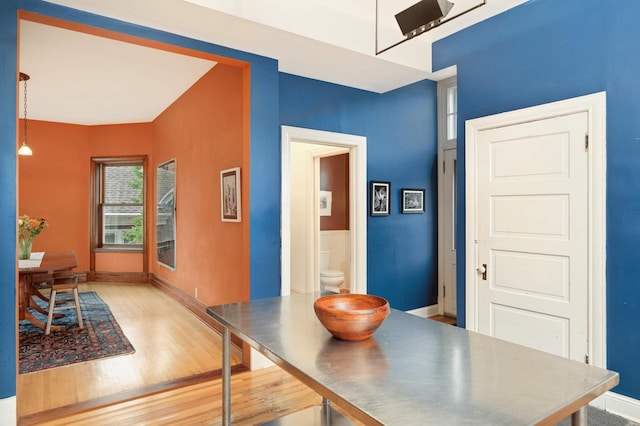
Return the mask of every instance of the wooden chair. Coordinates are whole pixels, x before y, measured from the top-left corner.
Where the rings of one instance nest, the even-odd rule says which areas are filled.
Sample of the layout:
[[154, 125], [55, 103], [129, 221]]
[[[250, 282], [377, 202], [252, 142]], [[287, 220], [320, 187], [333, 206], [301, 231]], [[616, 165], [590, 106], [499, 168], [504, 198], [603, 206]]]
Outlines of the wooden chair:
[[[68, 273], [56, 274], [53, 275], [52, 282], [50, 287], [51, 291], [49, 296], [48, 315], [45, 331], [45, 335], [49, 335], [50, 333], [54, 316], [54, 312], [63, 310], [76, 309], [78, 320], [79, 328], [83, 329], [83, 322], [78, 291], [78, 276]], [[73, 298], [65, 300], [64, 302], [74, 302], [73, 305], [66, 303], [61, 304], [60, 301], [55, 299], [61, 294], [73, 294]]]

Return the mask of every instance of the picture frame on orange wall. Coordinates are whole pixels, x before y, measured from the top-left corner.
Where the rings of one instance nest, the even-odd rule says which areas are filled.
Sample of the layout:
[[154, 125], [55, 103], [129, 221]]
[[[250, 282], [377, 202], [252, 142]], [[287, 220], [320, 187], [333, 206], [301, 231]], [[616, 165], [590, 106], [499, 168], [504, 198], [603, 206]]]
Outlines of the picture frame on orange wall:
[[220, 171], [221, 196], [221, 220], [224, 222], [241, 222], [241, 183], [240, 168], [238, 167], [224, 170]]

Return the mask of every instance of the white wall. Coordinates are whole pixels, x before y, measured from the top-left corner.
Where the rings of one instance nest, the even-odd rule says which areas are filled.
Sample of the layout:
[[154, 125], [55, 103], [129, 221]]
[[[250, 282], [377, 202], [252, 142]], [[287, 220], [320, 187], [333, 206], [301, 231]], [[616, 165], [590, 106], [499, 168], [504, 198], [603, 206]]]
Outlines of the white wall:
[[306, 219], [309, 215], [310, 208], [307, 195], [313, 183], [313, 175], [307, 171], [312, 169], [313, 164], [308, 154], [308, 148], [307, 144], [291, 143], [291, 150], [291, 245], [290, 279], [291, 285], [291, 291], [302, 292], [312, 291], [313, 282], [309, 282], [313, 268], [307, 260], [310, 258], [312, 249], [309, 245], [309, 241], [313, 236], [309, 234], [312, 228], [306, 224]]
[[350, 277], [351, 273], [350, 266], [350, 230], [333, 230], [329, 231], [320, 231], [320, 250], [330, 250], [329, 270], [340, 270], [344, 272], [345, 276], [345, 281], [340, 288], [346, 289], [350, 289]]

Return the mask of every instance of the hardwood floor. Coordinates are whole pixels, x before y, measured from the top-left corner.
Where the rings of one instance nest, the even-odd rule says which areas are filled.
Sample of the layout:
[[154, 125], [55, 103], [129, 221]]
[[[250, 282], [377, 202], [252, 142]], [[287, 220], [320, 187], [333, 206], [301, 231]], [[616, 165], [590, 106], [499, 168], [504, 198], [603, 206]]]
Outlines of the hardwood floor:
[[[121, 400], [131, 399], [141, 394], [156, 392], [181, 385], [181, 380], [189, 379], [191, 383], [218, 377], [213, 373], [221, 368], [221, 341], [219, 335], [164, 293], [148, 284], [120, 284], [88, 283], [80, 285], [80, 291], [96, 291], [108, 305], [123, 331], [136, 350], [134, 354], [119, 356], [27, 374], [19, 374], [17, 380], [17, 411], [21, 425], [36, 424], [39, 419], [72, 413], [77, 410], [84, 410]], [[239, 353], [231, 355], [234, 363], [239, 363]]]
[[[37, 424], [43, 426], [100, 426], [175, 425], [221, 425], [221, 386], [220, 379], [211, 381], [125, 402], [100, 409], [74, 415], [51, 421], [45, 421]], [[276, 366], [258, 371], [240, 373], [232, 376], [232, 424], [237, 425], [254, 425], [263, 423], [314, 405], [321, 404], [321, 396]]]
[[452, 325], [456, 325], [457, 321], [455, 317], [453, 317], [442, 315], [437, 315], [429, 317], [428, 316], [429, 319], [441, 322]]
[[[18, 376], [18, 413], [20, 426], [34, 425], [49, 426], [72, 425], [221, 425], [221, 381], [219, 377], [221, 362], [220, 336], [187, 310], [161, 291], [150, 285], [89, 283], [81, 285], [81, 291], [96, 291], [109, 306], [125, 334], [136, 349], [136, 353]], [[239, 353], [232, 355], [235, 372], [232, 376], [232, 424], [253, 426], [311, 406], [321, 404], [322, 397], [278, 367], [249, 372], [238, 365]], [[451, 318], [432, 317], [431, 319], [451, 323]]]

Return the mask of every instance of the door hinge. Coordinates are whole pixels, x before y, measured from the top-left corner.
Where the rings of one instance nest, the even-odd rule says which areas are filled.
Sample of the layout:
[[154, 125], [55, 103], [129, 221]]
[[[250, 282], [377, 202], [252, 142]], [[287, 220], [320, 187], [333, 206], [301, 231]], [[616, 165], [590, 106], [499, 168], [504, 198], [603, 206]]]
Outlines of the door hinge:
[[443, 161], [443, 174], [446, 174], [446, 163], [447, 162]]
[[585, 354], [585, 363], [588, 364], [589, 364], [590, 358], [589, 359], [589, 354]]
[[589, 148], [589, 136], [587, 133], [585, 136], [585, 150], [588, 150]]

